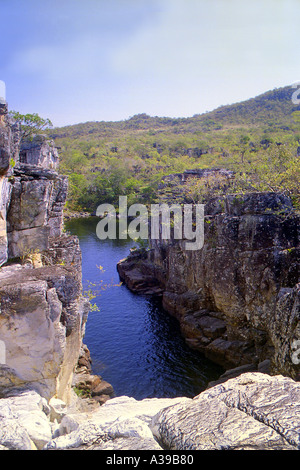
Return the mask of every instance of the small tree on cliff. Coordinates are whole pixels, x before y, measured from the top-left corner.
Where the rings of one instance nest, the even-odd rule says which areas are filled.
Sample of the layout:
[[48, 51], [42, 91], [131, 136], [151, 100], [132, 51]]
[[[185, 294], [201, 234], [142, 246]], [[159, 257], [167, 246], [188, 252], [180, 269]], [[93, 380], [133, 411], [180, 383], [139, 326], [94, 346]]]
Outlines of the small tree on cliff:
[[53, 127], [52, 123], [49, 118], [45, 119], [41, 117], [36, 113], [30, 114], [21, 114], [15, 111], [10, 111], [9, 115], [17, 122], [21, 124], [21, 141], [27, 140], [31, 140], [34, 135], [41, 134], [45, 130]]

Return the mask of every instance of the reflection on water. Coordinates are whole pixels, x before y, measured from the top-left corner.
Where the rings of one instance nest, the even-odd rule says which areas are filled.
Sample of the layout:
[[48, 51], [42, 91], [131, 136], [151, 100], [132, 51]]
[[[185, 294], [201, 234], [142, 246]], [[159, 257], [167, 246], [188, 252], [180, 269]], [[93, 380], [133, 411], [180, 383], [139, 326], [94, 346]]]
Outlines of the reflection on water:
[[[117, 262], [128, 255], [130, 247], [134, 245], [133, 240], [99, 240], [96, 235], [97, 218], [69, 220], [66, 224], [66, 229], [79, 237], [82, 254], [83, 286], [92, 284], [96, 297], [93, 301], [99, 307], [100, 311], [91, 312], [88, 319], [84, 341], [91, 353], [93, 372], [112, 384], [117, 396], [126, 395], [139, 399], [150, 397], [169, 397], [184, 396], [193, 397], [205, 389], [208, 382], [215, 379], [222, 373], [222, 369], [209, 361], [200, 354], [189, 349], [181, 336], [177, 320], [166, 313], [160, 305], [160, 299], [148, 298], [131, 293], [124, 285], [116, 286], [120, 282], [116, 268]], [[100, 285], [107, 285], [102, 291]], [[103, 267], [104, 271], [99, 270], [99, 265]]]

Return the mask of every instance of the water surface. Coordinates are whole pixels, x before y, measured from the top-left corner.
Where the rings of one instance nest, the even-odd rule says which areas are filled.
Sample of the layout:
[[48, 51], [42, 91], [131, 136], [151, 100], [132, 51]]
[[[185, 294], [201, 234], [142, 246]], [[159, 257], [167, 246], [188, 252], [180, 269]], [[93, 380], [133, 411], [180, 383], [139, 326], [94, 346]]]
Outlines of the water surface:
[[99, 240], [96, 235], [97, 218], [71, 219], [66, 224], [66, 229], [71, 233], [78, 236], [82, 253], [83, 286], [85, 290], [90, 289], [96, 297], [92, 300], [100, 310], [89, 313], [84, 341], [91, 352], [93, 373], [100, 376], [114, 387], [116, 396], [127, 395], [137, 399], [185, 396], [193, 397], [206, 388], [208, 382], [219, 377], [223, 370], [199, 353], [191, 350], [182, 338], [177, 320], [164, 311], [159, 300], [134, 294], [124, 285], [118, 285], [120, 282], [116, 267], [118, 261], [126, 257], [134, 244], [133, 240]]

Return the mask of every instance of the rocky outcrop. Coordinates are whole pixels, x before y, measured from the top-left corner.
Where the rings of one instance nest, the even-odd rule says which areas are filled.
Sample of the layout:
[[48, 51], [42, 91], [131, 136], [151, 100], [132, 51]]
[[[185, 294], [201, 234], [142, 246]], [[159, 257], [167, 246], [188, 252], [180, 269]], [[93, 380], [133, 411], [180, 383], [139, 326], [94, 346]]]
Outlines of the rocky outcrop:
[[9, 252], [8, 255], [10, 258], [21, 257], [25, 253], [35, 250], [45, 250], [49, 248], [49, 237], [58, 237], [62, 234], [63, 214], [63, 207], [65, 203], [67, 194], [67, 178], [59, 175], [52, 170], [48, 170], [24, 164], [20, 164], [14, 170], [14, 176], [12, 182], [12, 188], [10, 204], [7, 216], [7, 225]]
[[83, 344], [82, 346], [73, 378], [72, 386], [76, 389], [79, 394], [92, 402], [97, 403], [101, 405], [114, 396], [114, 390], [111, 384], [103, 380], [101, 376], [95, 375], [92, 372], [92, 361], [90, 353], [86, 345]]
[[186, 400], [185, 398], [161, 399], [146, 399], [138, 401], [130, 397], [121, 396], [108, 401], [95, 412], [91, 414], [83, 413], [66, 414], [62, 419], [55, 438], [46, 445], [46, 449], [56, 449], [61, 450], [70, 449], [107, 450], [111, 449], [132, 450], [159, 450], [161, 448], [154, 438], [149, 426], [153, 417], [164, 408]]
[[214, 168], [210, 169], [196, 169], [186, 170], [182, 173], [177, 173], [168, 175], [164, 177], [162, 182], [158, 186], [159, 189], [180, 185], [184, 185], [188, 181], [191, 179], [204, 179], [214, 177], [224, 178], [228, 180], [234, 177], [234, 172], [226, 169], [220, 168]]
[[129, 397], [117, 397], [108, 401], [98, 409], [88, 410], [79, 410], [75, 396], [72, 403], [68, 405], [62, 401], [54, 398], [48, 402], [34, 391], [17, 392], [12, 396], [0, 400], [0, 449], [29, 450], [33, 449], [54, 450], [147, 450], [156, 451], [169, 450], [173, 451], [212, 450], [300, 450], [300, 384], [289, 378], [258, 373], [246, 373], [224, 383], [211, 388], [192, 399], [183, 397], [168, 399], [146, 399], [138, 401]]
[[13, 170], [13, 166], [18, 162], [19, 156], [19, 151], [20, 129], [18, 125], [14, 123], [11, 119], [7, 117], [7, 106], [2, 105], [0, 108], [0, 266], [7, 261], [8, 257], [7, 225], [7, 211], [10, 200], [12, 187], [11, 183]]
[[1, 423], [0, 430], [0, 450], [33, 450], [40, 449], [52, 438], [52, 431], [50, 422], [46, 415], [49, 414], [49, 407], [47, 401], [34, 391], [26, 391], [17, 393], [13, 396], [5, 399], [0, 399], [0, 419]]
[[121, 278], [133, 292], [161, 294], [165, 309], [178, 318], [183, 335], [190, 346], [202, 352], [210, 359], [228, 369], [252, 363], [257, 367], [259, 363], [269, 359], [271, 373], [281, 373], [296, 378], [300, 372], [299, 361], [293, 361], [294, 348], [300, 343], [299, 280], [299, 216], [294, 210], [288, 197], [273, 193], [253, 193], [245, 195], [231, 195], [212, 199], [205, 207], [205, 230], [204, 245], [201, 250], [185, 251], [183, 240], [150, 240], [150, 250], [137, 253], [120, 262], [117, 267]]
[[20, 130], [6, 115], [6, 107], [0, 123], [0, 166], [2, 173], [0, 179], [0, 259], [2, 266], [0, 273], [0, 340], [3, 351], [0, 367], [0, 396], [5, 397], [17, 388], [33, 390], [48, 401], [53, 395], [69, 404], [72, 394], [73, 378], [82, 346], [85, 327], [90, 305], [82, 294], [81, 255], [78, 239], [63, 233], [63, 210], [67, 194], [67, 178], [58, 174], [55, 170], [58, 163], [58, 155], [53, 143], [40, 136], [22, 144], [19, 149]]
[[41, 135], [35, 135], [30, 141], [26, 141], [22, 143], [20, 150], [20, 155], [19, 157], [20, 163], [35, 166], [46, 169], [58, 169], [59, 159], [58, 151], [53, 142], [48, 140], [47, 136]]
[[19, 160], [20, 141], [21, 133], [20, 126], [11, 119], [7, 114], [7, 105], [0, 105], [0, 175], [9, 175], [12, 171], [12, 166], [16, 164]]
[[163, 410], [153, 418], [150, 426], [154, 435], [162, 447], [169, 450], [300, 450], [299, 427], [300, 395], [300, 384], [288, 378], [281, 376], [270, 377], [264, 374], [256, 373], [247, 373], [207, 390], [192, 400], [188, 400]]

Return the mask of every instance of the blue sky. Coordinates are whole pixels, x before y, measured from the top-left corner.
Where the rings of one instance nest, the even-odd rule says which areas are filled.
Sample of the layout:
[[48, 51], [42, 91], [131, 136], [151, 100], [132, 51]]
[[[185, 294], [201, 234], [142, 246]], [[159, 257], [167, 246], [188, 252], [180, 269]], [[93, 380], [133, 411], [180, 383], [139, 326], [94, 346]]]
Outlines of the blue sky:
[[154, 116], [186, 117], [212, 110], [221, 105], [242, 101], [274, 88], [292, 84], [300, 80], [299, 65], [299, 34], [300, 0], [191, 0], [0, 0], [1, 42], [0, 80], [4, 80], [6, 85], [6, 97], [10, 108], [25, 113], [37, 112], [43, 117], [48, 117], [57, 126], [89, 121], [121, 120], [142, 112]]

